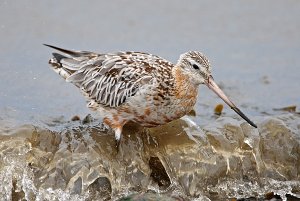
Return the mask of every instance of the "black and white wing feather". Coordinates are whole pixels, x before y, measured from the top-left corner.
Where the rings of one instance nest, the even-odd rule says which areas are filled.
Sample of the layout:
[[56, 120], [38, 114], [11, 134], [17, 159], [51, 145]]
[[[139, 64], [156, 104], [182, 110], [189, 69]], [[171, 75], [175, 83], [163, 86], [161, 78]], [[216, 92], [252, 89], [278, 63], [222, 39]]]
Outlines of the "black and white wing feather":
[[[117, 107], [124, 103], [128, 98], [135, 95], [143, 83], [149, 82], [152, 78], [150, 71], [153, 70], [148, 64], [144, 62], [144, 57], [148, 54], [135, 52], [119, 52], [112, 54], [97, 54], [92, 52], [82, 51], [72, 51], [63, 49], [48, 45], [45, 45], [63, 52], [67, 56], [56, 53], [53, 53], [53, 57], [49, 62], [53, 67], [53, 69], [68, 81], [74, 84], [82, 90], [88, 97], [90, 99], [103, 106], [110, 107]], [[148, 68], [148, 73], [144, 70]]]

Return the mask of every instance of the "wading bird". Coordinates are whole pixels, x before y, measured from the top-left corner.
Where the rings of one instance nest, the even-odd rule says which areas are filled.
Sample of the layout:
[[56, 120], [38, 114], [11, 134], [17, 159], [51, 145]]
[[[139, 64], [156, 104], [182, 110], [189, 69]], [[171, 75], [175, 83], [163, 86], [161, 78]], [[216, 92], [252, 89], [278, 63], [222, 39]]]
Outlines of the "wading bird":
[[49, 61], [54, 71], [63, 77], [67, 82], [71, 82], [81, 90], [88, 101], [88, 107], [99, 112], [103, 117], [103, 122], [113, 129], [115, 133], [115, 137], [118, 143], [122, 133], [122, 128], [128, 121], [132, 121], [146, 127], [153, 127], [164, 124], [184, 116], [192, 110], [196, 102], [199, 84], [204, 84], [215, 93], [238, 114], [251, 125], [256, 128], [257, 126], [236, 107], [216, 84], [211, 74], [211, 66], [206, 56], [199, 52], [195, 51], [190, 51], [181, 55], [176, 65], [162, 58], [151, 54], [139, 52], [119, 52], [103, 54], [85, 51], [72, 51], [45, 44], [47, 46], [56, 49], [64, 54], [53, 53], [53, 57]]

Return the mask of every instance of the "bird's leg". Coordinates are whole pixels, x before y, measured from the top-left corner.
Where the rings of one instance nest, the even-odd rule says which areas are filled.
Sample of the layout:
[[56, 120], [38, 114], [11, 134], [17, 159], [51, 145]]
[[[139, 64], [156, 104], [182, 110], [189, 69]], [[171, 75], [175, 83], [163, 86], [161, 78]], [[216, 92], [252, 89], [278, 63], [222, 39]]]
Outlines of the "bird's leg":
[[115, 133], [116, 145], [117, 149], [119, 149], [120, 141], [121, 141], [122, 127], [116, 127], [118, 128], [114, 129]]
[[105, 124], [106, 124], [111, 128], [112, 128], [115, 134], [116, 144], [117, 149], [119, 149], [119, 147], [121, 139], [123, 125], [127, 122], [125, 121], [120, 121], [122, 122], [116, 121], [114, 122], [108, 118], [104, 118], [104, 120], [103, 120]]

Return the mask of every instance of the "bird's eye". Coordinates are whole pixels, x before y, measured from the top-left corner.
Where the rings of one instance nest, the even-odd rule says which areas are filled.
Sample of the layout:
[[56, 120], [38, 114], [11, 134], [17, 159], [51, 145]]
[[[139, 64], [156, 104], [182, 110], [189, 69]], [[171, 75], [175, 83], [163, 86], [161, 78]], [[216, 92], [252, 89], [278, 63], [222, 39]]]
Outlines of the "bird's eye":
[[199, 69], [199, 67], [195, 64], [192, 65], [194, 69]]

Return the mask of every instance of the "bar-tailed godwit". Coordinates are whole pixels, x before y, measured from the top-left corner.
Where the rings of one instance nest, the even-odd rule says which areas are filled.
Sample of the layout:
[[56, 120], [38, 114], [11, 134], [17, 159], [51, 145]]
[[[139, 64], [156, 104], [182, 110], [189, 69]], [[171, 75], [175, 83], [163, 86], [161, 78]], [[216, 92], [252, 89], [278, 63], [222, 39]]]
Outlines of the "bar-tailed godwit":
[[256, 128], [257, 126], [236, 107], [216, 84], [211, 74], [211, 67], [207, 58], [201, 53], [196, 51], [192, 51], [182, 54], [176, 65], [160, 57], [151, 54], [139, 52], [119, 52], [103, 54], [85, 51], [73, 51], [60, 48], [49, 45], [45, 45], [63, 53], [64, 54], [54, 53], [49, 62], [52, 66], [54, 71], [63, 77], [66, 81], [75, 84], [83, 93], [88, 101], [88, 107], [99, 112], [103, 117], [103, 121], [115, 131], [115, 137], [118, 143], [120, 138], [124, 124], [129, 121], [134, 121], [145, 127], [153, 127], [164, 124], [184, 116], [192, 110], [196, 102], [199, 84], [204, 84], [215, 93], [238, 114], [251, 125]]

